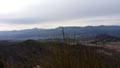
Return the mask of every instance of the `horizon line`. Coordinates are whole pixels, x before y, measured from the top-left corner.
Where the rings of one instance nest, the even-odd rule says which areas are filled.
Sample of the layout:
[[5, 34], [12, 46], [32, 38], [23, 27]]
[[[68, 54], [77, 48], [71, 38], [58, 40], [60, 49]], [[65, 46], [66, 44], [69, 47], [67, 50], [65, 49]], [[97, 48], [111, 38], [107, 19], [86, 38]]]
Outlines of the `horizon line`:
[[94, 27], [105, 26], [109, 26], [110, 27], [111, 26], [120, 27], [120, 25], [95, 25], [97, 26], [93, 25], [88, 25], [84, 26], [61, 26], [50, 28], [40, 28], [36, 27], [30, 28], [21, 29], [17, 29], [5, 30], [0, 30], [0, 32], [5, 31], [19, 31], [26, 30], [39, 29], [47, 30], [48, 29], [54, 29], [63, 27], [67, 28], [65, 27], [79, 27], [83, 28], [88, 27]]

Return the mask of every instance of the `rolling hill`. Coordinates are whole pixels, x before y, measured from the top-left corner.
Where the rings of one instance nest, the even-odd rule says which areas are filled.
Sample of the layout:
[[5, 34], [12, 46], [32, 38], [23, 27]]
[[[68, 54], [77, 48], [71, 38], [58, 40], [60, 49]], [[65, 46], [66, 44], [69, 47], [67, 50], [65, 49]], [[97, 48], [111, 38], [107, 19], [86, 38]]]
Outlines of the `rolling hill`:
[[[13, 39], [14, 40], [19, 39], [17, 40], [23, 39], [21, 40], [26, 39], [40, 39], [55, 38], [62, 38], [62, 27], [57, 27], [59, 28], [49, 29], [40, 29], [36, 28], [32, 29], [19, 30], [9, 31], [0, 31], [0, 39], [3, 40], [9, 40]], [[84, 39], [93, 38], [97, 36], [98, 35], [103, 34], [101, 35], [105, 34], [115, 37], [120, 37], [120, 26], [87, 26], [85, 27], [64, 27], [65, 35], [66, 36], [71, 38], [76, 37], [79, 39]]]

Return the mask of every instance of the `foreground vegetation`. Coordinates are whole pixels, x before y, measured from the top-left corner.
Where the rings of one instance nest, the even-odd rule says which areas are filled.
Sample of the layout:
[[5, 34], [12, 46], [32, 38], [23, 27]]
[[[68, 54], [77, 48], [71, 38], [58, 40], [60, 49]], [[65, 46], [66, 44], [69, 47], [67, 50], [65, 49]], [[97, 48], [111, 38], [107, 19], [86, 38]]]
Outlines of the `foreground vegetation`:
[[[99, 53], [98, 49], [99, 50], [105, 50], [104, 48], [100, 48], [91, 46], [87, 46], [80, 44], [73, 45], [57, 42], [46, 42], [42, 43], [38, 41], [30, 40], [26, 40], [28, 41], [20, 42], [1, 42], [0, 45], [0, 68], [120, 68], [119, 54], [117, 55], [110, 55], [103, 53]], [[114, 51], [110, 51], [113, 52], [114, 54]]]

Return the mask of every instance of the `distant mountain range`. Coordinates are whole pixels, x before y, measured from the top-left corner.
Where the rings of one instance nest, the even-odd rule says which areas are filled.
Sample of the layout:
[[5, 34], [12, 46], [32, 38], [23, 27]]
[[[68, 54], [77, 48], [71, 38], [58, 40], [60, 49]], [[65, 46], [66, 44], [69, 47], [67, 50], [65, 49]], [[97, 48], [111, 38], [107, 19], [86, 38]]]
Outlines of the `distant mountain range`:
[[[62, 27], [57, 27], [59, 28], [51, 29], [37, 29], [39, 28], [30, 29], [20, 30], [16, 31], [18, 30], [12, 31], [0, 31], [0, 40], [10, 40], [10, 39], [14, 40], [19, 39], [17, 40], [32, 39], [41, 39], [56, 38], [62, 38]], [[103, 34], [108, 35], [115, 37], [120, 37], [120, 26], [87, 26], [85, 27], [64, 27], [65, 36], [70, 38], [74, 38], [75, 37], [79, 39], [88, 39], [96, 37], [98, 35], [105, 35]]]

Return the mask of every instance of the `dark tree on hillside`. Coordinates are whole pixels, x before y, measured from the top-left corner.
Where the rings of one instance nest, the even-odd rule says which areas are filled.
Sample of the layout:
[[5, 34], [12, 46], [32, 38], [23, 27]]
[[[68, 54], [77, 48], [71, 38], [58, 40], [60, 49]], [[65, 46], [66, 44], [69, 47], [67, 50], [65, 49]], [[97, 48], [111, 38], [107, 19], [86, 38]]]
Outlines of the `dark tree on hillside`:
[[64, 27], [62, 27], [62, 34], [64, 42], [66, 41], [65, 34]]

